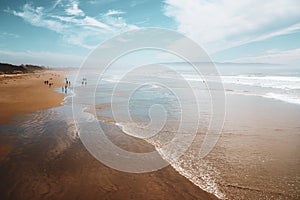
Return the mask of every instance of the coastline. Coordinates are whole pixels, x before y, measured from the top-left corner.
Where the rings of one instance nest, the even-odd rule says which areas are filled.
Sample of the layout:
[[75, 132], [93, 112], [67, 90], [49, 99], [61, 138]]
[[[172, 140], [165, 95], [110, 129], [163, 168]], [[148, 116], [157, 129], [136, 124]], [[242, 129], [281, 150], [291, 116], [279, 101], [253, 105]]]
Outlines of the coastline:
[[[5, 124], [14, 122], [12, 118], [18, 114], [24, 114], [29, 113], [36, 110], [43, 110], [58, 106], [60, 106], [63, 101], [64, 95], [54, 91], [55, 88], [61, 87], [65, 84], [63, 83], [64, 77], [64, 71], [54, 70], [48, 70], [34, 73], [20, 74], [9, 75], [5, 74], [0, 76], [0, 108], [2, 112], [0, 114], [0, 124]], [[44, 80], [50, 80], [54, 85], [50, 87], [44, 84]]]
[[[79, 138], [74, 137], [73, 125], [68, 123], [63, 114], [68, 109], [67, 105], [61, 106], [64, 95], [56, 92], [52, 89], [63, 86], [63, 75], [54, 75], [56, 71], [45, 72], [21, 75], [12, 75], [5, 83], [1, 80], [1, 104], [1, 110], [11, 111], [2, 115], [0, 125], [1, 125], [0, 146], [3, 152], [0, 161], [0, 176], [2, 180], [0, 186], [0, 199], [22, 198], [29, 199], [68, 199], [72, 198], [87, 199], [101, 198], [110, 199], [180, 199], [217, 199], [215, 196], [202, 190], [176, 171], [170, 166], [158, 171], [142, 174], [129, 174], [109, 168], [95, 159], [85, 148]], [[22, 127], [22, 122], [11, 120], [15, 115], [32, 113], [33, 117], [25, 116], [25, 124], [31, 125]], [[52, 76], [54, 85], [50, 88], [42, 82], [46, 79]], [[25, 129], [28, 133], [24, 138], [15, 134], [19, 129]], [[50, 112], [54, 109], [60, 113], [51, 118]], [[16, 101], [22, 97], [24, 101]]]
[[[39, 71], [31, 73], [19, 74], [5, 74], [0, 75], [0, 124], [11, 124], [15, 123], [14, 118], [18, 115], [24, 114], [28, 114], [38, 110], [43, 110], [55, 107], [61, 105], [63, 101], [64, 95], [58, 93], [54, 91], [54, 88], [60, 87], [63, 85], [64, 75], [64, 71], [60, 70], [46, 70], [44, 71]], [[1, 133], [0, 138], [1, 145], [0, 146], [0, 160], [4, 159], [8, 153], [14, 149], [14, 141], [19, 138], [15, 136], [3, 135]], [[45, 80], [49, 80], [51, 77], [53, 85], [50, 87], [44, 83]]]

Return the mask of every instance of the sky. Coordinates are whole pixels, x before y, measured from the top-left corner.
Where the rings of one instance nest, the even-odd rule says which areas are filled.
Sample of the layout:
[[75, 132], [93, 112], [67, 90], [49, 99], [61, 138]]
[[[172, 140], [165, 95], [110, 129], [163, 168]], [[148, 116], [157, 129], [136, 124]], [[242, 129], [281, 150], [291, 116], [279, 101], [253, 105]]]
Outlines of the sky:
[[79, 67], [92, 50], [101, 43], [114, 36], [127, 31], [150, 27], [164, 28], [177, 31], [194, 40], [206, 51], [213, 61], [217, 62], [244, 63], [267, 63], [300, 66], [300, 0], [245, 0], [241, 1], [231, 0], [101, 0], [20, 0], [16, 1], [6, 0], [0, 0], [0, 62], [4, 62], [16, 64], [34, 64], [55, 67]]

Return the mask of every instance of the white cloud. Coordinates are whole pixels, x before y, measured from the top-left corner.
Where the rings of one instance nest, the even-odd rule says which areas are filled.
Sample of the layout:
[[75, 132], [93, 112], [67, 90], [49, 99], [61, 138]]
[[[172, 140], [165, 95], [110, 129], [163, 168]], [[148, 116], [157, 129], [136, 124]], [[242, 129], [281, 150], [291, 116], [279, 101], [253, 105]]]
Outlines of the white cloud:
[[12, 11], [12, 13], [16, 16], [23, 18], [26, 21], [35, 26], [41, 27], [45, 27], [54, 31], [59, 32], [65, 28], [66, 28], [65, 25], [64, 25], [59, 22], [48, 19], [44, 19], [44, 8], [42, 7], [33, 8], [30, 4], [25, 4], [23, 8], [23, 12]]
[[21, 37], [17, 34], [6, 32], [1, 32], [0, 34], [0, 38], [3, 37], [7, 37], [17, 38]]
[[291, 31], [300, 21], [300, 2], [297, 0], [275, 0], [271, 1], [251, 0], [235, 1], [237, 0], [217, 0], [219, 1], [191, 0], [187, 1], [183, 0], [166, 0], [165, 15], [174, 18], [178, 24], [178, 30], [195, 40], [204, 46], [210, 53], [257, 40], [261, 40], [281, 34], [286, 34], [286, 31]]
[[117, 10], [107, 10], [109, 11], [105, 14], [106, 16], [117, 15], [125, 14], [125, 12]]
[[299, 67], [300, 61], [300, 48], [291, 50], [283, 51], [276, 51], [278, 50], [267, 51], [264, 55], [254, 56], [245, 57], [232, 60], [228, 61], [230, 62], [243, 63], [268, 63], [283, 64], [298, 65]]
[[300, 23], [299, 23], [292, 25], [286, 28], [281, 29], [277, 31], [271, 32], [273, 33], [268, 33], [252, 39], [254, 41], [259, 41], [267, 39], [273, 37], [277, 36], [282, 35], [288, 34], [293, 32], [298, 31], [300, 30]]
[[51, 9], [52, 10], [56, 8], [61, 2], [63, 0], [56, 0], [54, 4]]
[[[79, 9], [77, 1], [71, 0], [70, 4], [66, 5], [64, 10], [66, 13], [58, 15], [51, 13], [51, 10], [46, 10], [42, 7], [35, 7], [31, 4], [24, 4], [22, 11], [8, 10], [6, 11], [16, 16], [23, 18], [27, 22], [34, 26], [46, 28], [56, 32], [62, 35], [64, 40], [69, 43], [74, 45], [84, 47], [82, 48], [92, 49], [98, 45], [99, 43], [117, 33], [128, 30], [137, 29], [138, 27], [134, 25], [127, 24], [125, 19], [119, 16], [115, 16], [117, 12], [120, 13], [124, 13], [121, 11], [113, 11], [112, 9], [109, 15], [104, 14], [97, 18], [86, 15], [83, 11]], [[55, 3], [59, 4], [60, 0]]]
[[284, 28], [274, 31], [270, 33], [264, 33], [258, 36], [249, 37], [244, 39], [242, 39], [235, 41], [231, 41], [231, 42], [224, 45], [217, 50], [222, 50], [233, 47], [248, 43], [254, 42], [261, 41], [277, 36], [289, 34], [298, 31], [300, 31], [300, 23], [298, 23], [285, 28]]
[[66, 13], [69, 15], [82, 16], [84, 16], [85, 15], [83, 11], [82, 10], [78, 8], [78, 2], [74, 1], [71, 3], [71, 7], [70, 7], [66, 9]]
[[121, 17], [104, 16], [105, 21], [112, 26], [117, 30], [130, 30], [137, 29], [139, 28], [135, 25], [129, 24], [128, 25], [125, 19]]
[[113, 30], [108, 25], [98, 21], [98, 20], [95, 19], [91, 17], [86, 16], [83, 20], [84, 20], [84, 22], [88, 25], [97, 27], [102, 28], [108, 30]]

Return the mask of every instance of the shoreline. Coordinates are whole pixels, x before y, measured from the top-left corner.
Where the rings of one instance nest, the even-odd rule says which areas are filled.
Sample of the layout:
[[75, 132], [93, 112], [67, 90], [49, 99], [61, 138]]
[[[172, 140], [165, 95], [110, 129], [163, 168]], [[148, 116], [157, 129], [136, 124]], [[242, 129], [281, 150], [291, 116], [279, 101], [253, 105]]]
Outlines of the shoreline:
[[[61, 105], [64, 99], [64, 95], [54, 91], [55, 88], [63, 87], [64, 83], [64, 71], [56, 70], [47, 70], [39, 72], [23, 74], [13, 75], [1, 75], [0, 80], [0, 108], [2, 112], [0, 114], [0, 124], [4, 124], [13, 123], [13, 119], [16, 115], [21, 114], [27, 114], [37, 110], [43, 110], [52, 108]], [[54, 84], [50, 87], [44, 84], [44, 80], [50, 80], [48, 81]]]
[[[8, 80], [6, 85], [1, 79], [0, 88], [6, 88], [0, 92], [7, 95], [13, 90], [21, 92], [23, 94], [15, 94], [26, 98], [26, 102], [15, 102], [13, 94], [5, 105], [12, 104], [8, 106], [3, 107], [4, 100], [5, 96], [3, 96], [1, 109], [6, 109], [10, 106], [14, 108], [14, 112], [9, 115], [1, 115], [1, 122], [0, 149], [5, 159], [0, 159], [0, 176], [3, 184], [0, 183], [0, 199], [6, 199], [15, 198], [38, 199], [42, 198], [49, 199], [63, 199], [70, 198], [93, 199], [97, 198], [116, 199], [157, 199], [161, 198], [166, 199], [217, 199], [214, 195], [204, 191], [179, 173], [170, 166], [155, 172], [140, 174], [131, 174], [117, 171], [106, 166], [98, 161], [87, 151], [79, 138], [74, 137], [70, 131], [71, 124], [68, 124], [63, 113], [70, 108], [66, 105], [59, 107], [63, 101], [65, 95], [54, 91], [53, 89], [63, 85], [63, 75], [52, 77], [54, 82], [54, 86], [50, 88], [42, 83], [46, 77], [53, 76], [54, 71], [12, 76], [13, 78]], [[26, 117], [25, 121], [29, 120], [31, 125], [24, 127], [18, 125], [22, 125], [22, 121], [14, 121], [13, 118], [7, 119], [20, 114], [26, 114], [33, 113], [33, 119]], [[25, 129], [28, 133], [25, 138], [15, 133], [21, 129]], [[59, 111], [62, 115], [56, 115], [52, 117], [48, 115], [55, 106], [55, 111]], [[23, 107], [13, 106], [14, 102], [23, 105]], [[35, 102], [30, 104], [30, 100]], [[32, 191], [27, 189], [32, 187]], [[44, 110], [37, 113], [38, 110]], [[43, 115], [47, 116], [45, 119]]]
[[[54, 89], [58, 87], [62, 87], [64, 78], [64, 71], [60, 70], [46, 70], [44, 71], [39, 71], [31, 73], [19, 74], [6, 74], [0, 75], [0, 125], [9, 124], [14, 124], [15, 122], [14, 118], [19, 115], [29, 114], [36, 111], [41, 110], [45, 110], [62, 105], [64, 98], [64, 94], [61, 94], [54, 91]], [[1, 134], [0, 139], [1, 144], [0, 147], [0, 160], [4, 159], [8, 153], [14, 149], [14, 141], [19, 139], [15, 136], [13, 137]], [[50, 80], [54, 85], [50, 87], [43, 82], [46, 80]]]

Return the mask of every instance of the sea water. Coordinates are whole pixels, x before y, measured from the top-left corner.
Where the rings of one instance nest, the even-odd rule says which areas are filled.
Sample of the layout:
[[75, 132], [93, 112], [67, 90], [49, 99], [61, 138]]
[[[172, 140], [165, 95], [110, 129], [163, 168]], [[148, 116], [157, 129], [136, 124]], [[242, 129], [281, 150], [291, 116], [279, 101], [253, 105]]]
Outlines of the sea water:
[[[300, 77], [297, 67], [287, 70], [282, 66], [275, 66], [275, 72], [271, 66], [219, 66], [220, 75], [224, 88], [221, 92], [226, 95], [226, 102], [222, 102], [226, 109], [226, 116], [224, 116], [224, 126], [219, 139], [213, 150], [204, 159], [198, 155], [214, 114], [211, 92], [220, 88], [208, 87], [208, 82], [214, 82], [216, 74], [212, 74], [204, 76], [175, 63], [170, 63], [169, 66], [179, 66], [176, 74], [171, 70], [157, 70], [155, 65], [143, 70], [137, 70], [132, 73], [121, 70], [110, 71], [103, 75], [96, 70], [87, 70], [74, 77], [74, 94], [77, 98], [73, 99], [73, 103], [82, 105], [83, 111], [91, 114], [102, 123], [110, 123], [116, 125], [126, 134], [132, 137], [142, 138], [154, 146], [160, 155], [176, 170], [196, 185], [222, 199], [298, 199], [300, 194], [300, 159], [298, 155], [300, 148]], [[196, 133], [192, 143], [182, 156], [176, 157], [171, 149], [163, 149], [162, 147], [172, 142], [179, 128], [182, 133]], [[87, 85], [80, 83], [83, 76], [89, 81]], [[157, 134], [149, 136], [149, 132]], [[151, 111], [157, 106], [157, 110]], [[90, 112], [91, 108], [96, 112]], [[183, 129], [180, 124], [184, 124]]]

